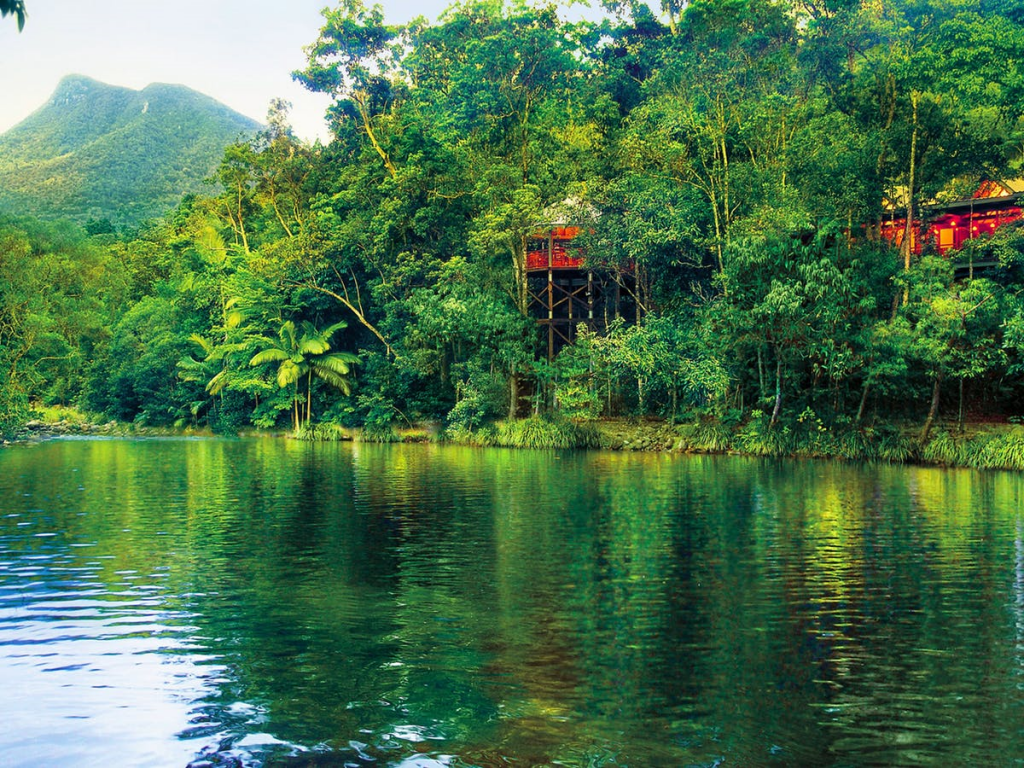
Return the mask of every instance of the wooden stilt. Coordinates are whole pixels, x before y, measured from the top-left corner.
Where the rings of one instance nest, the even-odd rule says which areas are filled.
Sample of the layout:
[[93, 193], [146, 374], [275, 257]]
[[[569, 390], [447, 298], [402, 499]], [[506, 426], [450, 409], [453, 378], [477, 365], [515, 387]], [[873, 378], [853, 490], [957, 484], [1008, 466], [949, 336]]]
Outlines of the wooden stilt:
[[600, 331], [608, 326], [612, 318], [619, 318], [623, 312], [623, 293], [631, 294], [630, 285], [622, 281], [631, 279], [630, 274], [621, 274], [616, 277], [584, 268], [582, 259], [570, 253], [566, 246], [576, 232], [570, 228], [551, 229], [533, 240], [527, 254], [529, 312], [542, 325], [547, 325], [547, 358], [550, 362], [565, 345], [574, 343], [578, 336], [578, 324], [583, 322], [590, 331]]

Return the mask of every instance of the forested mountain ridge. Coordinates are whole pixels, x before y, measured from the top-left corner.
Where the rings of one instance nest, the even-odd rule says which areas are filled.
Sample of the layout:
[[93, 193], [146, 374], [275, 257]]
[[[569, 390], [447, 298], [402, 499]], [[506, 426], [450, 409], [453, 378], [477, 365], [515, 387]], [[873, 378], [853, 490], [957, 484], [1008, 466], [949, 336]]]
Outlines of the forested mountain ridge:
[[108, 85], [77, 74], [64, 78], [47, 102], [29, 117], [0, 136], [0, 210], [49, 218], [102, 219], [131, 224], [164, 213], [178, 203], [184, 193], [201, 191], [203, 180], [211, 175], [228, 144], [259, 129], [259, 124], [205, 95], [180, 85], [152, 84], [139, 91]]

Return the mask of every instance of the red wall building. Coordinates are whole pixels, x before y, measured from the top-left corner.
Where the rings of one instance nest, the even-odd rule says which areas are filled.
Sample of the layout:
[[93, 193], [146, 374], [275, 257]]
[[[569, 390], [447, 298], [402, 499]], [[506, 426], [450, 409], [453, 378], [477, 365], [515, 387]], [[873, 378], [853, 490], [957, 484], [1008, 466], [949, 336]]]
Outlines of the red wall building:
[[527, 257], [527, 271], [554, 269], [581, 269], [583, 264], [583, 258], [581, 254], [571, 251], [569, 244], [579, 233], [579, 227], [556, 227], [540, 233], [528, 242]]
[[546, 331], [548, 360], [552, 359], [565, 345], [575, 343], [581, 324], [593, 331], [604, 331], [613, 319], [634, 306], [630, 297], [636, 285], [630, 272], [620, 273], [606, 269], [596, 269], [585, 266], [583, 254], [572, 242], [580, 233], [580, 227], [555, 226], [537, 232], [527, 244], [526, 263], [530, 313]]
[[[915, 219], [911, 235], [913, 239], [911, 251], [919, 255], [925, 247], [931, 247], [940, 254], [958, 250], [968, 241], [977, 237], [990, 235], [1001, 226], [1020, 220], [1024, 214], [1021, 205], [1024, 200], [1024, 181], [1002, 183], [987, 181], [982, 184], [971, 198], [946, 204], [923, 207], [923, 219]], [[906, 218], [894, 216], [883, 220], [880, 235], [897, 247], [901, 247], [906, 231]]]

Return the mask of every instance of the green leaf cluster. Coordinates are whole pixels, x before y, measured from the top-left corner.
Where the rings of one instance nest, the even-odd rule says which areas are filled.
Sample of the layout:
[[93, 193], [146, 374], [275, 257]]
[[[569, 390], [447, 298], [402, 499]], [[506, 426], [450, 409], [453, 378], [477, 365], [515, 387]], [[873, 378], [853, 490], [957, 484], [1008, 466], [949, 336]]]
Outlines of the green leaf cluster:
[[[1016, 54], [1024, 44], [1024, 15], [981, 0], [802, 3], [795, 0], [618, 4], [601, 20], [568, 21], [560, 5], [476, 0], [454, 4], [435, 23], [385, 24], [382, 9], [349, 0], [327, 10], [297, 80], [330, 97], [331, 142], [304, 144], [288, 128], [286, 103], [272, 102], [266, 128], [249, 137], [221, 136], [216, 157], [202, 168], [217, 183], [186, 195], [166, 217], [131, 232], [116, 228], [144, 204], [167, 205], [160, 184], [186, 192], [185, 172], [200, 166], [158, 124], [191, 113], [197, 99], [174, 88], [153, 87], [138, 94], [76, 79], [65, 82], [50, 106], [0, 144], [0, 197], [36, 188], [60, 211], [88, 220], [87, 232], [11, 222], [2, 232], [0, 355], [4, 397], [19, 410], [31, 399], [76, 402], [122, 419], [237, 429], [249, 424], [328, 436], [356, 426], [390, 439], [397, 425], [427, 420], [462, 436], [490, 434], [500, 444], [589, 441], [565, 427], [608, 416], [656, 417], [692, 423], [695, 445], [736, 445], [767, 454], [805, 448], [826, 455], [862, 455], [891, 420], [923, 421], [923, 446], [934, 422], [1021, 415], [1024, 335], [1024, 235], [1012, 225], [941, 259], [929, 243], [921, 256], [879, 238], [883, 223], [972, 192], [983, 179], [1013, 182], [1024, 154], [1024, 92]], [[548, 276], [527, 269], [529, 243], [552, 226], [576, 226], [581, 281], [603, 297], [569, 344], [549, 361], [537, 307]], [[154, 175], [146, 189], [122, 186], [137, 148], [180, 163]], [[125, 213], [113, 216], [66, 162], [85, 156], [105, 173], [107, 199]], [[894, 437], [877, 455], [906, 456], [908, 447]], [[206, 110], [196, 130], [213, 137], [214, 111]], [[501, 426], [529, 413], [528, 427]]]

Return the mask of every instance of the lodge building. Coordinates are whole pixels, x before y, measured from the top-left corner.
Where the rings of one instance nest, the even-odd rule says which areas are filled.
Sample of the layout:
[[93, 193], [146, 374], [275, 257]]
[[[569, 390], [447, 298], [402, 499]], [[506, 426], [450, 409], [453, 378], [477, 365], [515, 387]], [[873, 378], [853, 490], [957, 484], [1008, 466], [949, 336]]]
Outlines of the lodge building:
[[596, 270], [586, 265], [582, 253], [570, 243], [580, 234], [580, 227], [553, 225], [539, 231], [527, 242], [526, 265], [530, 313], [546, 331], [548, 361], [552, 360], [563, 347], [576, 341], [580, 324], [592, 331], [605, 331], [613, 319], [623, 314], [632, 304], [632, 274], [603, 269]]
[[[592, 331], [605, 331], [613, 318], [621, 316], [632, 317], [635, 313], [635, 277], [630, 271], [620, 272], [589, 267], [578, 247], [574, 248], [571, 242], [581, 234], [579, 226], [551, 225], [540, 228], [528, 242], [526, 257], [529, 311], [546, 333], [548, 359], [552, 360], [563, 347], [575, 342], [580, 324]], [[921, 206], [921, 218], [915, 217], [911, 231], [911, 252], [919, 256], [926, 248], [951, 258], [970, 240], [993, 234], [998, 228], [1024, 219], [1024, 178], [1007, 182], [984, 181], [970, 198], [947, 203]], [[900, 248], [906, 233], [906, 215], [891, 207], [873, 234]], [[972, 269], [995, 266], [995, 262], [971, 264]]]
[[[1021, 220], [1024, 197], [1024, 178], [1007, 182], [984, 181], [970, 198], [948, 203], [922, 206], [922, 219], [914, 218], [911, 229], [910, 251], [918, 256], [926, 248], [932, 248], [942, 256], [961, 249], [967, 242], [978, 237], [990, 235], [1002, 226]], [[906, 215], [900, 216], [893, 211], [883, 218], [878, 234], [898, 248], [902, 246], [906, 231]]]

